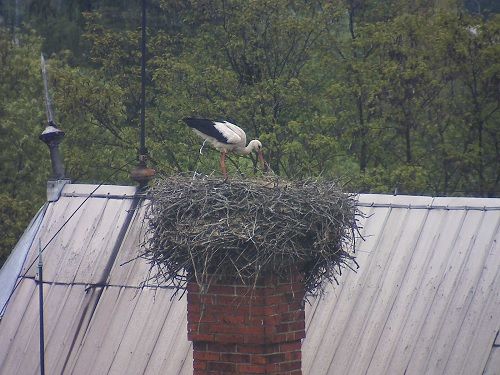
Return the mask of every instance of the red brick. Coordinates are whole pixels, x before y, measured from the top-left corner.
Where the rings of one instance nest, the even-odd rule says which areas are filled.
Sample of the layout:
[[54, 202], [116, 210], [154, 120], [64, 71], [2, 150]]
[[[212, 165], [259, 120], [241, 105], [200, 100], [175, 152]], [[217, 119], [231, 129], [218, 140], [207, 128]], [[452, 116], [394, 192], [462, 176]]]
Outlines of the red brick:
[[193, 369], [196, 370], [202, 370], [206, 369], [206, 366], [207, 362], [205, 361], [201, 361], [195, 360], [193, 363]]
[[226, 373], [222, 373], [218, 371], [209, 371], [205, 369], [196, 369], [195, 371], [194, 369], [193, 375], [219, 375], [228, 374]]
[[265, 335], [244, 335], [243, 338], [243, 343], [248, 344], [262, 344], [266, 343], [267, 339]]
[[240, 343], [236, 344], [236, 352], [241, 353], [255, 354], [259, 354], [263, 352], [261, 345], [255, 344], [249, 344]]
[[187, 307], [187, 311], [190, 312], [201, 312], [201, 308], [200, 304], [194, 303], [188, 303]]
[[220, 360], [223, 362], [245, 363], [251, 363], [251, 355], [249, 354], [235, 353], [221, 353], [220, 356]]
[[192, 322], [197, 321], [199, 320], [201, 316], [199, 312], [188, 311], [187, 314], [188, 322]]
[[245, 319], [245, 315], [247, 314], [230, 314], [221, 316], [221, 321], [225, 323], [232, 324], [242, 324], [248, 319]]
[[193, 293], [199, 293], [200, 291], [200, 286], [196, 283], [192, 282], [188, 282], [186, 288], [188, 292]]
[[285, 312], [281, 314], [282, 321], [285, 322], [291, 322], [301, 320], [305, 320], [305, 311], [303, 310], [295, 310], [293, 311]]
[[295, 351], [293, 352], [286, 352], [285, 355], [285, 361], [294, 361], [301, 360], [301, 351]]
[[244, 342], [244, 337], [243, 335], [231, 334], [216, 334], [212, 336], [214, 336], [214, 340], [215, 342], [224, 343], [239, 343]]
[[235, 294], [238, 295], [243, 296], [247, 296], [253, 294], [262, 294], [261, 288], [258, 287], [254, 290], [251, 289], [253, 288], [248, 286], [234, 285], [235, 290]]
[[274, 315], [266, 316], [264, 320], [264, 325], [267, 326], [274, 326], [278, 324], [283, 321], [281, 315], [276, 314]]
[[197, 341], [193, 342], [193, 350], [196, 351], [202, 351], [209, 350], [209, 344], [205, 342], [204, 342]]
[[206, 328], [208, 328], [207, 332], [216, 334], [239, 335], [260, 336], [264, 335], [264, 327], [247, 326], [243, 325], [213, 324]]
[[248, 315], [250, 316], [246, 316], [245, 319], [244, 323], [246, 326], [265, 327], [265, 321], [263, 317], [262, 316]]
[[292, 362], [284, 362], [279, 364], [279, 368], [280, 370], [289, 371], [299, 369], [301, 368], [301, 361], [294, 361]]
[[198, 321], [201, 323], [215, 323], [220, 322], [220, 320], [222, 316], [221, 314], [217, 314], [212, 312], [206, 311], [201, 314]]
[[264, 326], [260, 325], [262, 326], [242, 326], [239, 328], [239, 332], [250, 335], [263, 335], [264, 333]]
[[212, 371], [223, 371], [231, 373], [235, 373], [236, 368], [236, 364], [232, 363], [214, 362], [209, 362], [207, 365], [207, 370]]
[[208, 288], [207, 293], [219, 295], [236, 295], [236, 289], [234, 285], [225, 285], [211, 284]]
[[201, 305], [199, 305], [202, 310], [202, 311], [207, 312], [209, 311], [214, 314], [223, 314], [228, 312], [229, 311], [234, 311], [234, 309], [229, 309], [228, 306], [221, 305], [217, 305], [211, 304], [213, 305], [207, 304], [208, 305], [203, 304]]
[[200, 294], [194, 293], [188, 293], [187, 296], [188, 307], [191, 304], [195, 304], [195, 305], [200, 303], [201, 299], [200, 298]]
[[[264, 313], [266, 315], [274, 315], [278, 313], [276, 305], [267, 305], [263, 307]], [[287, 310], [288, 312], [288, 307]]]
[[305, 330], [305, 322], [303, 319], [302, 321], [290, 322], [288, 325], [290, 331], [300, 331]]
[[230, 296], [218, 296], [218, 302], [225, 304], [234, 305], [237, 307], [240, 305], [252, 307], [253, 306], [262, 306], [265, 301], [264, 297], [260, 295], [241, 295], [236, 297]]
[[254, 354], [252, 355], [251, 356], [251, 363], [255, 364], [264, 365], [267, 363], [267, 356], [266, 356], [262, 354]]
[[276, 333], [280, 333], [287, 332], [290, 330], [289, 325], [291, 324], [287, 323], [283, 323], [276, 325], [275, 328]]
[[273, 305], [277, 305], [283, 303], [285, 300], [283, 293], [278, 295], [274, 295], [266, 297], [266, 304]]
[[238, 373], [247, 374], [266, 374], [266, 369], [264, 366], [252, 365], [243, 364], [237, 366]]
[[301, 343], [300, 341], [296, 341], [296, 342], [283, 343], [279, 345], [279, 350], [283, 352], [285, 352], [301, 350]]
[[284, 300], [289, 303], [296, 303], [298, 298], [299, 300], [300, 298], [300, 303], [302, 303], [302, 297], [297, 294], [289, 292], [283, 294], [283, 300]]
[[268, 363], [266, 366], [266, 372], [270, 374], [274, 373], [278, 373], [276, 372], [280, 371], [279, 365], [278, 363], [274, 363], [270, 364]]
[[286, 284], [282, 284], [276, 287], [276, 292], [291, 292], [295, 293], [300, 296], [302, 294], [304, 294], [305, 288], [303, 284], [299, 283], [290, 283]]
[[285, 359], [285, 353], [276, 353], [266, 356], [269, 363], [279, 363], [284, 361]]
[[189, 333], [188, 331], [188, 340], [193, 341], [197, 341], [210, 342], [214, 341], [214, 335], [209, 334], [193, 333]]
[[193, 374], [194, 375], [213, 375], [216, 373], [211, 372], [207, 372], [206, 369], [194, 369]]
[[290, 332], [286, 334], [286, 340], [287, 342], [298, 341], [304, 338], [305, 338], [305, 330], [299, 330], [301, 331]]
[[248, 310], [249, 314], [253, 316], [260, 316], [264, 314], [265, 312], [265, 307], [263, 306], [251, 305]]
[[283, 311], [291, 311], [302, 310], [304, 307], [302, 300], [299, 298], [285, 302], [284, 305], [288, 306], [287, 307], [287, 309]]
[[[215, 304], [216, 302], [216, 296], [209, 294], [201, 294], [200, 293], [199, 298], [200, 303], [205, 304]], [[188, 302], [189, 304], [189, 301]]]
[[206, 327], [207, 331], [211, 333], [223, 334], [227, 334], [238, 333], [238, 331], [239, 327], [234, 325], [229, 325], [217, 323], [213, 323]]
[[208, 350], [212, 352], [227, 353], [236, 353], [237, 351], [238, 346], [235, 344], [223, 344], [216, 342], [210, 342], [206, 344], [206, 349], [204, 350]]
[[200, 351], [194, 351], [193, 353], [193, 357], [195, 360], [212, 361], [218, 361], [220, 358], [220, 354], [216, 352]]
[[280, 313], [292, 311], [296, 310], [296, 308], [290, 309], [290, 308], [289, 304], [285, 303], [275, 306], [275, 311], [278, 313]]
[[[274, 344], [277, 343], [282, 343], [287, 342], [287, 334], [285, 333], [274, 333], [276, 334], [271, 334], [267, 335], [267, 341]], [[289, 339], [288, 341], [290, 341]]]

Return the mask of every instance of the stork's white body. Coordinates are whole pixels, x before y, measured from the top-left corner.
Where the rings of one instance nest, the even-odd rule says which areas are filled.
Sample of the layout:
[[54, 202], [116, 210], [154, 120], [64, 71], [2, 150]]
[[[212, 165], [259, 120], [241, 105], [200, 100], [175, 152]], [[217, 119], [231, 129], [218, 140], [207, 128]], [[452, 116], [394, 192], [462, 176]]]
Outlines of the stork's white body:
[[225, 165], [225, 155], [229, 152], [233, 152], [242, 155], [248, 155], [254, 150], [258, 152], [259, 159], [264, 164], [262, 153], [262, 143], [258, 140], [252, 140], [246, 146], [246, 134], [240, 127], [227, 121], [216, 121], [205, 119], [185, 118], [184, 120], [193, 130], [197, 134], [207, 142], [208, 142], [215, 148], [221, 152], [221, 168], [225, 177], [227, 177]]
[[222, 122], [218, 122], [214, 121], [214, 128], [218, 131], [227, 139], [227, 143], [218, 141], [217, 139], [198, 130], [193, 128], [193, 131], [212, 145], [213, 147], [222, 152], [234, 152], [240, 154], [249, 154], [252, 149], [246, 150], [246, 135], [244, 131], [239, 127], [231, 123], [226, 121]]

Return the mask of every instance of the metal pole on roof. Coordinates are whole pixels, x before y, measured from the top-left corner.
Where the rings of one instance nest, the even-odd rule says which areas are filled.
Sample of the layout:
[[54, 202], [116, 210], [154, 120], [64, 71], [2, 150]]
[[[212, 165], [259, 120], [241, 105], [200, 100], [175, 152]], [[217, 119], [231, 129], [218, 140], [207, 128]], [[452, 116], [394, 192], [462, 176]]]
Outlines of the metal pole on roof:
[[44, 87], [44, 96], [46, 109], [47, 123], [46, 128], [38, 138], [48, 145], [50, 153], [53, 175], [53, 180], [63, 180], [65, 177], [64, 167], [61, 155], [59, 149], [59, 143], [63, 140], [65, 133], [59, 129], [55, 122], [51, 97], [49, 92], [46, 63], [42, 52], [41, 55], [41, 69]]
[[142, 34], [141, 43], [141, 105], [140, 128], [140, 149], [139, 153], [142, 155], [146, 155], [147, 151], [145, 143], [145, 105], [146, 67], [146, 1], [142, 0], [142, 19], [141, 36]]
[[42, 251], [41, 240], [39, 240], [38, 274], [39, 290], [39, 321], [40, 331], [39, 336], [40, 342], [39, 347], [40, 345], [40, 374], [45, 375], [45, 370], [44, 351], [45, 353], [44, 344], [44, 319], [43, 310], [44, 306], [43, 297], [43, 270]]
[[146, 145], [145, 116], [146, 86], [146, 56], [147, 52], [146, 39], [146, 0], [142, 0], [141, 5], [142, 12], [141, 27], [141, 86], [141, 103], [140, 126], [140, 139], [139, 154], [138, 156], [139, 162], [136, 168], [132, 170], [131, 177], [134, 181], [138, 182], [141, 189], [145, 188], [148, 182], [155, 174], [155, 170], [151, 168], [147, 167], [148, 151]]

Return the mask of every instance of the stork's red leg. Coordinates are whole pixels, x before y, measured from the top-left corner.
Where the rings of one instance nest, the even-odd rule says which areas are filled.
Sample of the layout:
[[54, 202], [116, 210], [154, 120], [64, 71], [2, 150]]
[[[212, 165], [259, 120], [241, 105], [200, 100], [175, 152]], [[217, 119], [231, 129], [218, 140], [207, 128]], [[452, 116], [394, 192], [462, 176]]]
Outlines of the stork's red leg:
[[227, 172], [226, 168], [225, 163], [226, 152], [222, 150], [220, 160], [220, 164], [221, 170], [223, 174], [225, 181], [227, 178]]

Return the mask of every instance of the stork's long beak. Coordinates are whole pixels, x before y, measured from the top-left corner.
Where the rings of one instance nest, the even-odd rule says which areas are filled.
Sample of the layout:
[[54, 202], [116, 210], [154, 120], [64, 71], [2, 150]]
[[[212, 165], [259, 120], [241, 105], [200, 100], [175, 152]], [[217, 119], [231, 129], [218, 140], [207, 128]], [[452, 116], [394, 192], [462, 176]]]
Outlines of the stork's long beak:
[[267, 170], [265, 161], [262, 150], [259, 150], [258, 153], [258, 159], [261, 166], [262, 170], [266, 171]]

